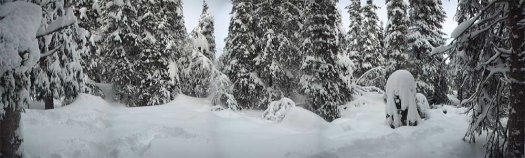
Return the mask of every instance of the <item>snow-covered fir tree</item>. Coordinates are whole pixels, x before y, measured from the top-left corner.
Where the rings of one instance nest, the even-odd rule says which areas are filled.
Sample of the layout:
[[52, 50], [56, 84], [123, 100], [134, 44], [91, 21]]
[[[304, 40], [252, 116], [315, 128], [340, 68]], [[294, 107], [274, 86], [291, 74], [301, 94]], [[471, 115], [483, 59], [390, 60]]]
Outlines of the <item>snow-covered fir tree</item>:
[[208, 96], [209, 92], [210, 82], [213, 76], [212, 75], [214, 67], [213, 61], [209, 59], [206, 55], [207, 54], [209, 55], [210, 50], [209, 49], [208, 40], [205, 35], [201, 34], [202, 30], [199, 29], [201, 28], [197, 26], [190, 37], [192, 41], [191, 45], [193, 46], [191, 55], [187, 64], [181, 66], [185, 66], [180, 70], [179, 75], [181, 82], [181, 92], [185, 94], [190, 96], [203, 98]]
[[257, 57], [256, 46], [255, 25], [253, 19], [254, 2], [250, 0], [233, 0], [232, 17], [230, 21], [228, 35], [226, 39], [225, 48], [222, 60], [222, 72], [229, 77], [233, 85], [234, 89], [233, 93], [241, 109], [242, 108], [262, 108], [261, 97], [263, 97], [265, 93], [266, 87], [256, 72], [254, 59]]
[[215, 31], [214, 24], [214, 17], [209, 11], [209, 7], [206, 1], [207, 0], [203, 0], [203, 8], [199, 21], [197, 28], [196, 28], [191, 32], [191, 36], [197, 36], [198, 33], [202, 34], [206, 38], [208, 45], [207, 52], [204, 52], [204, 55], [209, 59], [213, 61], [215, 60], [216, 46], [215, 42], [214, 29]]
[[235, 97], [233, 94], [234, 90], [233, 91], [233, 86], [230, 80], [227, 76], [217, 69], [214, 69], [213, 72], [212, 87], [211, 85], [212, 93], [212, 105], [218, 105], [225, 109], [238, 110], [239, 106]]
[[300, 88], [301, 92], [306, 98], [306, 104], [310, 109], [328, 121], [331, 121], [341, 116], [339, 115], [338, 105], [350, 100], [350, 93], [345, 82], [341, 80], [340, 76], [342, 72], [340, 68], [336, 63], [339, 53], [339, 40], [340, 34], [339, 26], [340, 21], [336, 6], [336, 1], [332, 0], [325, 1], [317, 0], [307, 1], [306, 18], [302, 34], [304, 39], [302, 49], [306, 56], [303, 61], [301, 68]]
[[[408, 48], [411, 65], [409, 68], [416, 78], [417, 82], [418, 91], [430, 98], [429, 100], [430, 104], [439, 103], [446, 103], [447, 101], [446, 92], [438, 92], [436, 91], [440, 81], [445, 80], [446, 77], [438, 72], [440, 67], [442, 67], [443, 58], [438, 56], [431, 56], [432, 49], [445, 43], [444, 34], [441, 30], [442, 28], [442, 24], [445, 20], [446, 15], [443, 9], [441, 0], [410, 0], [410, 11], [409, 13], [410, 25], [408, 33]], [[438, 93], [441, 96], [437, 96]]]
[[[84, 75], [80, 64], [81, 60], [80, 55], [82, 50], [81, 43], [86, 37], [86, 31], [78, 26], [78, 24], [74, 24], [59, 31], [41, 36], [39, 38], [40, 50], [44, 57], [41, 58], [37, 66], [32, 69], [31, 76], [32, 74], [31, 95], [37, 100], [44, 101], [46, 109], [54, 109], [54, 104], [53, 100], [64, 98], [63, 104], [68, 104], [72, 102], [81, 91], [84, 85]], [[64, 0], [53, 0], [41, 5], [44, 11], [43, 16], [42, 27], [46, 29], [55, 27], [56, 21], [67, 23], [76, 19], [70, 4], [66, 4]]]
[[[45, 29], [39, 29], [42, 19], [42, 8], [38, 5], [25, 2], [18, 2], [0, 1], [0, 40], [0, 50], [3, 50], [0, 54], [0, 149], [0, 157], [23, 157], [21, 148], [22, 136], [20, 124], [21, 114], [24, 108], [28, 106], [30, 86], [30, 79], [29, 72], [37, 63], [41, 56], [38, 41], [35, 37], [47, 34], [52, 34], [53, 32], [69, 25], [69, 23], [61, 22], [52, 24], [58, 29], [52, 29], [49, 27]], [[51, 51], [47, 53], [52, 54], [56, 52]]]
[[406, 37], [408, 32], [408, 20], [407, 11], [408, 7], [406, 3], [402, 0], [386, 0], [387, 14], [388, 22], [387, 22], [385, 39], [385, 47], [384, 51], [386, 58], [386, 64], [388, 67], [387, 73], [406, 67], [408, 63], [407, 46], [407, 41]]
[[282, 26], [279, 27], [285, 37], [287, 41], [281, 41], [279, 48], [280, 53], [278, 53], [279, 59], [284, 66], [287, 70], [287, 73], [290, 73], [295, 78], [293, 82], [295, 82], [289, 85], [295, 87], [282, 87], [285, 92], [296, 91], [295, 85], [297, 85], [299, 73], [300, 66], [303, 55], [300, 46], [302, 42], [301, 30], [303, 26], [304, 20], [304, 8], [305, 0], [289, 0], [281, 3], [282, 7], [279, 14], [282, 14]]
[[[487, 134], [487, 141], [485, 145], [488, 157], [523, 157], [525, 153], [525, 116], [525, 91], [525, 48], [524, 44], [525, 38], [525, 30], [522, 22], [525, 18], [523, 11], [523, 3], [511, 0], [495, 1], [482, 0], [480, 1], [466, 1], [459, 4], [455, 19], [459, 22], [459, 26], [451, 33], [452, 44], [446, 48], [452, 52], [452, 65], [463, 68], [458, 75], [462, 86], [455, 89], [465, 89], [468, 93], [462, 92], [465, 99], [461, 102], [461, 106], [468, 106], [472, 119], [464, 139], [474, 143], [476, 139], [484, 130]], [[507, 119], [507, 123], [502, 122]]]
[[361, 76], [365, 72], [373, 68], [384, 65], [383, 48], [381, 44], [382, 39], [381, 37], [382, 31], [381, 33], [381, 28], [378, 17], [376, 11], [379, 8], [375, 5], [374, 5], [372, 0], [367, 0], [366, 5], [362, 9], [363, 16], [362, 25], [360, 26], [361, 30], [359, 33], [361, 41], [358, 45], [361, 49], [360, 54], [361, 63], [360, 68], [356, 74], [357, 76]]
[[302, 28], [304, 21], [304, 8], [305, 0], [287, 0], [279, 3], [279, 12], [276, 13], [280, 15], [280, 20], [279, 24], [282, 26], [276, 25], [272, 25], [275, 27], [272, 29], [277, 31], [281, 37], [277, 37], [278, 43], [279, 41], [276, 55], [276, 59], [282, 67], [285, 74], [286, 75], [279, 79], [285, 79], [279, 81], [279, 85], [283, 95], [289, 97], [297, 93], [297, 87], [299, 80], [300, 66], [302, 58], [305, 55], [301, 52], [300, 47], [302, 40], [300, 32]]
[[197, 27], [193, 29], [190, 35], [190, 42], [187, 46], [191, 47], [190, 49], [191, 53], [183, 56], [179, 61], [181, 69], [179, 71], [179, 77], [181, 81], [181, 85], [180, 85], [182, 93], [190, 96], [199, 97], [207, 97], [209, 94], [210, 82], [213, 76], [210, 76], [214, 68], [213, 62], [215, 54], [215, 38], [213, 34], [214, 27], [213, 24], [213, 17], [208, 12], [208, 7], [206, 1], [203, 1], [203, 10]]
[[361, 0], [351, 0], [350, 4], [344, 8], [348, 9], [349, 17], [349, 22], [350, 22], [348, 30], [346, 37], [347, 37], [346, 42], [342, 45], [346, 46], [345, 51], [350, 57], [352, 61], [356, 64], [355, 67], [356, 71], [355, 73], [359, 75], [362, 74], [362, 65], [363, 61], [362, 56], [363, 56], [362, 51], [360, 46], [363, 40], [362, 31], [362, 15]]
[[103, 11], [103, 24], [102, 29], [105, 36], [101, 46], [103, 50], [101, 53], [106, 55], [105, 62], [108, 66], [109, 71], [113, 75], [112, 80], [114, 89], [118, 100], [130, 106], [143, 106], [163, 104], [171, 100], [173, 94], [177, 94], [178, 82], [170, 79], [168, 72], [168, 65], [170, 61], [170, 57], [178, 54], [182, 48], [177, 38], [186, 37], [176, 33], [185, 27], [179, 27], [181, 22], [176, 18], [182, 14], [181, 9], [181, 3], [179, 0], [133, 1], [127, 0], [125, 1], [102, 1]]
[[[261, 0], [256, 3], [256, 8], [254, 14], [254, 21], [257, 21], [256, 28], [260, 28], [256, 30], [256, 47], [257, 57], [255, 58], [256, 70], [257, 73], [266, 86], [266, 92], [261, 101], [262, 104], [266, 105], [272, 101], [280, 99], [284, 94], [284, 90], [291, 90], [282, 88], [286, 87], [290, 87], [291, 81], [293, 80], [293, 76], [287, 74], [287, 71], [281, 61], [280, 51], [282, 44], [290, 44], [289, 40], [283, 33], [284, 30], [280, 28], [285, 20], [282, 13], [283, 9], [284, 1], [278, 0], [277, 1], [271, 0]], [[265, 105], [262, 109], [266, 109]], [[287, 92], [289, 95], [291, 92]]]
[[76, 2], [74, 6], [73, 5], [78, 21], [78, 25], [88, 31], [87, 40], [81, 44], [83, 48], [81, 55], [82, 58], [81, 63], [83, 67], [84, 72], [92, 81], [99, 82], [106, 81], [104, 76], [106, 76], [101, 73], [104, 73], [102, 64], [101, 63], [103, 57], [97, 49], [96, 44], [101, 38], [100, 31], [101, 23], [100, 12], [101, 14], [100, 4], [98, 0], [81, 0]]
[[102, 74], [104, 69], [101, 64], [103, 56], [97, 51], [96, 44], [100, 39], [100, 17], [99, 13], [101, 12], [100, 7], [98, 0], [82, 0], [78, 1], [74, 1], [73, 5], [71, 6], [73, 9], [78, 21], [78, 26], [81, 27], [75, 31], [80, 35], [79, 37], [78, 46], [81, 59], [81, 63], [84, 74], [85, 79], [84, 80], [85, 85], [82, 89], [82, 93], [87, 93], [103, 97], [104, 95], [98, 86], [95, 85], [96, 82], [106, 82], [104, 75]]

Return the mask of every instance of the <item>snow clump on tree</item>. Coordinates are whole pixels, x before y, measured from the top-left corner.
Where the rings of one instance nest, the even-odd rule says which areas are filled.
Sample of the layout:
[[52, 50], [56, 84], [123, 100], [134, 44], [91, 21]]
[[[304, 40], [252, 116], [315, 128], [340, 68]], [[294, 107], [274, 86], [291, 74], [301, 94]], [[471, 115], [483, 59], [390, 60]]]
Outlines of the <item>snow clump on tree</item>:
[[391, 128], [395, 128], [403, 125], [416, 126], [419, 121], [420, 123], [420, 117], [417, 110], [416, 97], [416, 87], [415, 80], [411, 73], [405, 70], [398, 70], [391, 74], [387, 81], [386, 88], [386, 118], [387, 123]]

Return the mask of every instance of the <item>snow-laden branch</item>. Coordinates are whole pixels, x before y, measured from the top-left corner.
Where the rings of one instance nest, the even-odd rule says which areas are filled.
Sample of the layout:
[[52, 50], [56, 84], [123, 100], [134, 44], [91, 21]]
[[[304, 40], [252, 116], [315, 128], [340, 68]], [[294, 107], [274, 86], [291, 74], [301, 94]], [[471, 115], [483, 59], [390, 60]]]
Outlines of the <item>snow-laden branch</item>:
[[451, 38], [452, 38], [455, 40], [460, 36], [464, 34], [468, 28], [469, 29], [473, 24], [474, 26], [475, 21], [477, 21], [481, 16], [486, 11], [490, 8], [497, 2], [500, 2], [498, 1], [497, 0], [492, 2], [481, 10], [479, 14], [474, 17], [459, 24], [458, 27], [455, 28], [451, 34]]
[[40, 59], [44, 58], [53, 54], [59, 50], [59, 49], [63, 48], [63, 44], [62, 44], [57, 47], [51, 50], [46, 52], [46, 53], [40, 55]]
[[51, 23], [44, 29], [39, 29], [39, 30], [36, 37], [39, 38], [53, 33], [59, 31], [72, 25], [76, 23], [77, 21], [76, 17], [75, 17], [73, 12], [71, 8], [69, 8], [64, 16], [62, 16], [58, 18]]

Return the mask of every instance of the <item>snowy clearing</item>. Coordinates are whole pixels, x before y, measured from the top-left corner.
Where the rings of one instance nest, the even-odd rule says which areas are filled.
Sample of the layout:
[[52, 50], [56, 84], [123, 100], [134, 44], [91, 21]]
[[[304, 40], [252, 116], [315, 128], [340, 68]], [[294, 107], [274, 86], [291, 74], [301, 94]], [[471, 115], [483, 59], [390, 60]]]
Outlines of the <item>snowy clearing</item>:
[[74, 104], [53, 110], [27, 109], [22, 117], [25, 157], [121, 157], [125, 158], [136, 157], [253, 157], [396, 157], [404, 158], [409, 157], [483, 157], [482, 141], [472, 145], [461, 140], [468, 126], [468, 117], [461, 113], [465, 110], [446, 106], [447, 114], [442, 113], [443, 109], [430, 109], [431, 119], [423, 121], [420, 125], [413, 127], [406, 126], [392, 129], [385, 124], [385, 105], [381, 94], [367, 94], [342, 107], [342, 117], [329, 124], [313, 113], [298, 107], [292, 109], [281, 123], [276, 123], [262, 118], [262, 111], [212, 111], [208, 99], [199, 99], [180, 95], [172, 102], [159, 106], [127, 108], [120, 104], [109, 103], [98, 97], [82, 93]]

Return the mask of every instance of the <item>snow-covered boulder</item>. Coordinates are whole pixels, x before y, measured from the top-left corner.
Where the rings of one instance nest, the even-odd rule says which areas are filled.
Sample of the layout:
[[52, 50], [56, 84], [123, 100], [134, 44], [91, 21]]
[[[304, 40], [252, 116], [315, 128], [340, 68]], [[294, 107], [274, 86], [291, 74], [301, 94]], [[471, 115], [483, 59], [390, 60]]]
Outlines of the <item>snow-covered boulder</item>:
[[418, 112], [421, 117], [421, 118], [426, 119], [430, 118], [430, 114], [429, 110], [430, 108], [429, 104], [425, 95], [420, 93], [417, 93], [416, 96], [416, 103], [418, 108]]
[[277, 101], [271, 101], [267, 108], [264, 112], [263, 114], [263, 118], [273, 121], [278, 122], [282, 121], [288, 112], [295, 107], [295, 102], [288, 98], [285, 98], [285, 97]]
[[386, 87], [386, 122], [390, 127], [395, 128], [403, 125], [416, 126], [421, 119], [419, 115], [417, 110], [416, 95], [416, 85], [415, 80], [411, 73], [405, 70], [398, 70], [391, 74], [387, 81]]

